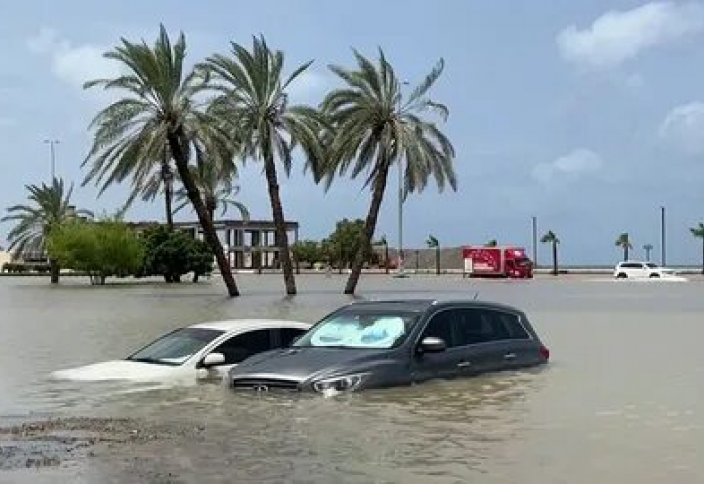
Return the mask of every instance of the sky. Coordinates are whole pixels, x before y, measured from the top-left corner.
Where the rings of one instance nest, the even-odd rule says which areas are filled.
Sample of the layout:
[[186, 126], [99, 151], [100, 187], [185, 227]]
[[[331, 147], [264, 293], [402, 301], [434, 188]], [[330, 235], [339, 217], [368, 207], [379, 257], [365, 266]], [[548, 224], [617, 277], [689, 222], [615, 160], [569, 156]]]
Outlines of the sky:
[[[26, 200], [25, 185], [50, 181], [50, 149], [45, 139], [59, 140], [56, 152], [57, 175], [74, 184], [75, 205], [101, 213], [112, 213], [127, 197], [129, 186], [114, 186], [99, 197], [95, 186], [80, 186], [87, 171], [81, 167], [91, 143], [90, 119], [111, 100], [103, 93], [82, 90], [83, 81], [114, 75], [118, 67], [101, 56], [124, 38], [153, 42], [162, 22], [173, 36], [185, 32], [191, 65], [216, 52], [228, 53], [230, 41], [249, 44], [253, 35], [263, 34], [270, 45], [285, 52], [288, 72], [309, 59], [315, 62], [290, 90], [292, 101], [317, 106], [327, 91], [341, 85], [328, 68], [329, 64], [353, 66], [352, 47], [373, 57], [381, 46], [401, 79], [419, 83], [442, 56], [447, 67], [430, 94], [450, 108], [450, 117], [441, 126], [455, 146], [458, 190], [440, 193], [432, 182], [423, 193], [411, 195], [404, 207], [404, 246], [422, 248], [431, 233], [445, 246], [482, 244], [491, 239], [532, 249], [531, 219], [537, 217], [540, 234], [552, 229], [561, 240], [560, 257], [565, 264], [613, 264], [621, 255], [614, 242], [620, 233], [629, 232], [637, 257], [643, 257], [643, 245], [653, 244], [655, 261], [660, 259], [660, 206], [667, 207], [667, 264], [699, 264], [702, 257], [701, 243], [688, 232], [704, 215], [704, 1], [488, 0], [431, 2], [416, 0], [329, 2], [308, 0], [214, 1], [193, 2], [170, 0], [103, 2], [80, 0], [65, 2], [0, 0], [0, 209]], [[301, 237], [319, 239], [332, 232], [337, 219], [365, 217], [371, 196], [360, 180], [338, 179], [327, 193], [303, 173], [300, 154], [293, 175], [281, 183], [286, 218], [301, 223]], [[240, 199], [256, 218], [271, 218], [267, 190], [260, 164], [248, 163], [240, 171]], [[397, 184], [393, 176], [375, 234], [397, 241]], [[162, 203], [137, 203], [126, 215], [131, 220], [162, 219]], [[551, 248], [540, 246], [539, 261], [548, 262]], [[9, 224], [0, 224], [0, 245], [5, 245]], [[176, 219], [194, 219], [193, 214], [185, 210]]]

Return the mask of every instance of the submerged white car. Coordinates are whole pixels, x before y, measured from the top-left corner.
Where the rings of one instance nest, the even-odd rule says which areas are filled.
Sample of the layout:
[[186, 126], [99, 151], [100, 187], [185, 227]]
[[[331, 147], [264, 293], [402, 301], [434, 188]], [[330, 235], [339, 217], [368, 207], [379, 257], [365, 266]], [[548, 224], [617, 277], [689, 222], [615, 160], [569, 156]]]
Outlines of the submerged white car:
[[80, 367], [57, 371], [52, 374], [53, 378], [84, 381], [126, 380], [147, 382], [215, 380], [221, 380], [231, 368], [251, 356], [266, 351], [289, 346], [292, 341], [307, 331], [311, 324], [297, 321], [261, 319], [242, 319], [197, 324], [176, 330], [163, 336], [124, 359], [103, 362]]
[[625, 261], [617, 264], [614, 271], [614, 276], [618, 279], [643, 279], [666, 278], [671, 278], [676, 276], [675, 270], [659, 266], [656, 264], [651, 262], [631, 261]]

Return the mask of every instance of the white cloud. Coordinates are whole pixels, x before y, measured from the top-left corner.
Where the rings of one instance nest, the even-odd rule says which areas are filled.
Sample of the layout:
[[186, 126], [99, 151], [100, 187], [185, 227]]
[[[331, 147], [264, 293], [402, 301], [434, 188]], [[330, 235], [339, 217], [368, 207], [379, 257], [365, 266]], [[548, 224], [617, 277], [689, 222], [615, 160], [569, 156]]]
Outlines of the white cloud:
[[659, 131], [660, 138], [673, 147], [687, 154], [694, 155], [699, 155], [704, 154], [704, 102], [693, 102], [687, 104], [681, 105], [674, 108], [669, 112], [660, 126]]
[[61, 80], [75, 87], [81, 87], [87, 81], [100, 78], [113, 77], [119, 74], [119, 67], [115, 62], [104, 58], [103, 53], [108, 49], [99, 45], [91, 44], [73, 45], [69, 40], [61, 38], [56, 31], [43, 27], [38, 34], [27, 41], [28, 48], [36, 54], [49, 56], [52, 72]]
[[579, 148], [549, 163], [542, 163], [535, 166], [532, 172], [533, 178], [542, 183], [547, 184], [554, 181], [558, 182], [573, 181], [586, 174], [593, 173], [601, 169], [603, 165], [601, 157], [592, 151], [584, 148]]
[[704, 29], [704, 5], [692, 2], [685, 3], [670, 1], [648, 3], [628, 11], [609, 11], [594, 21], [591, 27], [580, 29], [573, 24], [561, 31], [557, 37], [557, 44], [564, 59], [584, 67], [599, 69], [613, 67], [633, 58], [643, 51], [656, 46], [675, 42]]

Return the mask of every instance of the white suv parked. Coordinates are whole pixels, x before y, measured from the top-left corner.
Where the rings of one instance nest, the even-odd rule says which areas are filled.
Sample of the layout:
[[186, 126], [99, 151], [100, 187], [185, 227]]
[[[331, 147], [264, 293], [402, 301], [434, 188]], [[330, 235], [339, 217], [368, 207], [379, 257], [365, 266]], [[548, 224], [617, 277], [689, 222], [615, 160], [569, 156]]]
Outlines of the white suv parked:
[[670, 277], [676, 274], [673, 270], [661, 267], [651, 262], [631, 261], [625, 261], [617, 264], [614, 271], [614, 277], [621, 279], [632, 278], [636, 279], [649, 278], [655, 278]]

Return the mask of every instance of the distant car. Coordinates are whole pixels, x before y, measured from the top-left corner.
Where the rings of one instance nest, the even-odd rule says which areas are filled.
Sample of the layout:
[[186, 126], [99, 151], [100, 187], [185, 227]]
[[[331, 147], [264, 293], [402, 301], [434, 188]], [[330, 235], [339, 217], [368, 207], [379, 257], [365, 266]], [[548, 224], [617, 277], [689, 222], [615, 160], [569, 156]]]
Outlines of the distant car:
[[312, 324], [298, 321], [255, 319], [242, 319], [225, 321], [202, 323], [178, 329], [163, 336], [124, 359], [103, 362], [54, 372], [53, 378], [88, 381], [115, 380], [131, 380], [155, 382], [171, 381], [183, 379], [191, 381], [206, 379], [222, 380], [230, 369], [247, 358], [258, 353], [289, 346], [293, 340], [303, 334]]
[[439, 378], [467, 377], [489, 372], [527, 367], [546, 363], [550, 355], [523, 312], [510, 306], [472, 300], [460, 301], [407, 300], [403, 301], [359, 302], [345, 306], [325, 317], [288, 348], [259, 354], [250, 358], [231, 370], [228, 378], [230, 387], [237, 390], [264, 391], [274, 390], [307, 391], [330, 393], [413, 384]]
[[617, 264], [614, 270], [614, 277], [618, 279], [636, 279], [663, 278], [672, 277], [676, 275], [674, 270], [658, 266], [657, 264], [651, 262], [633, 261], [625, 261]]

